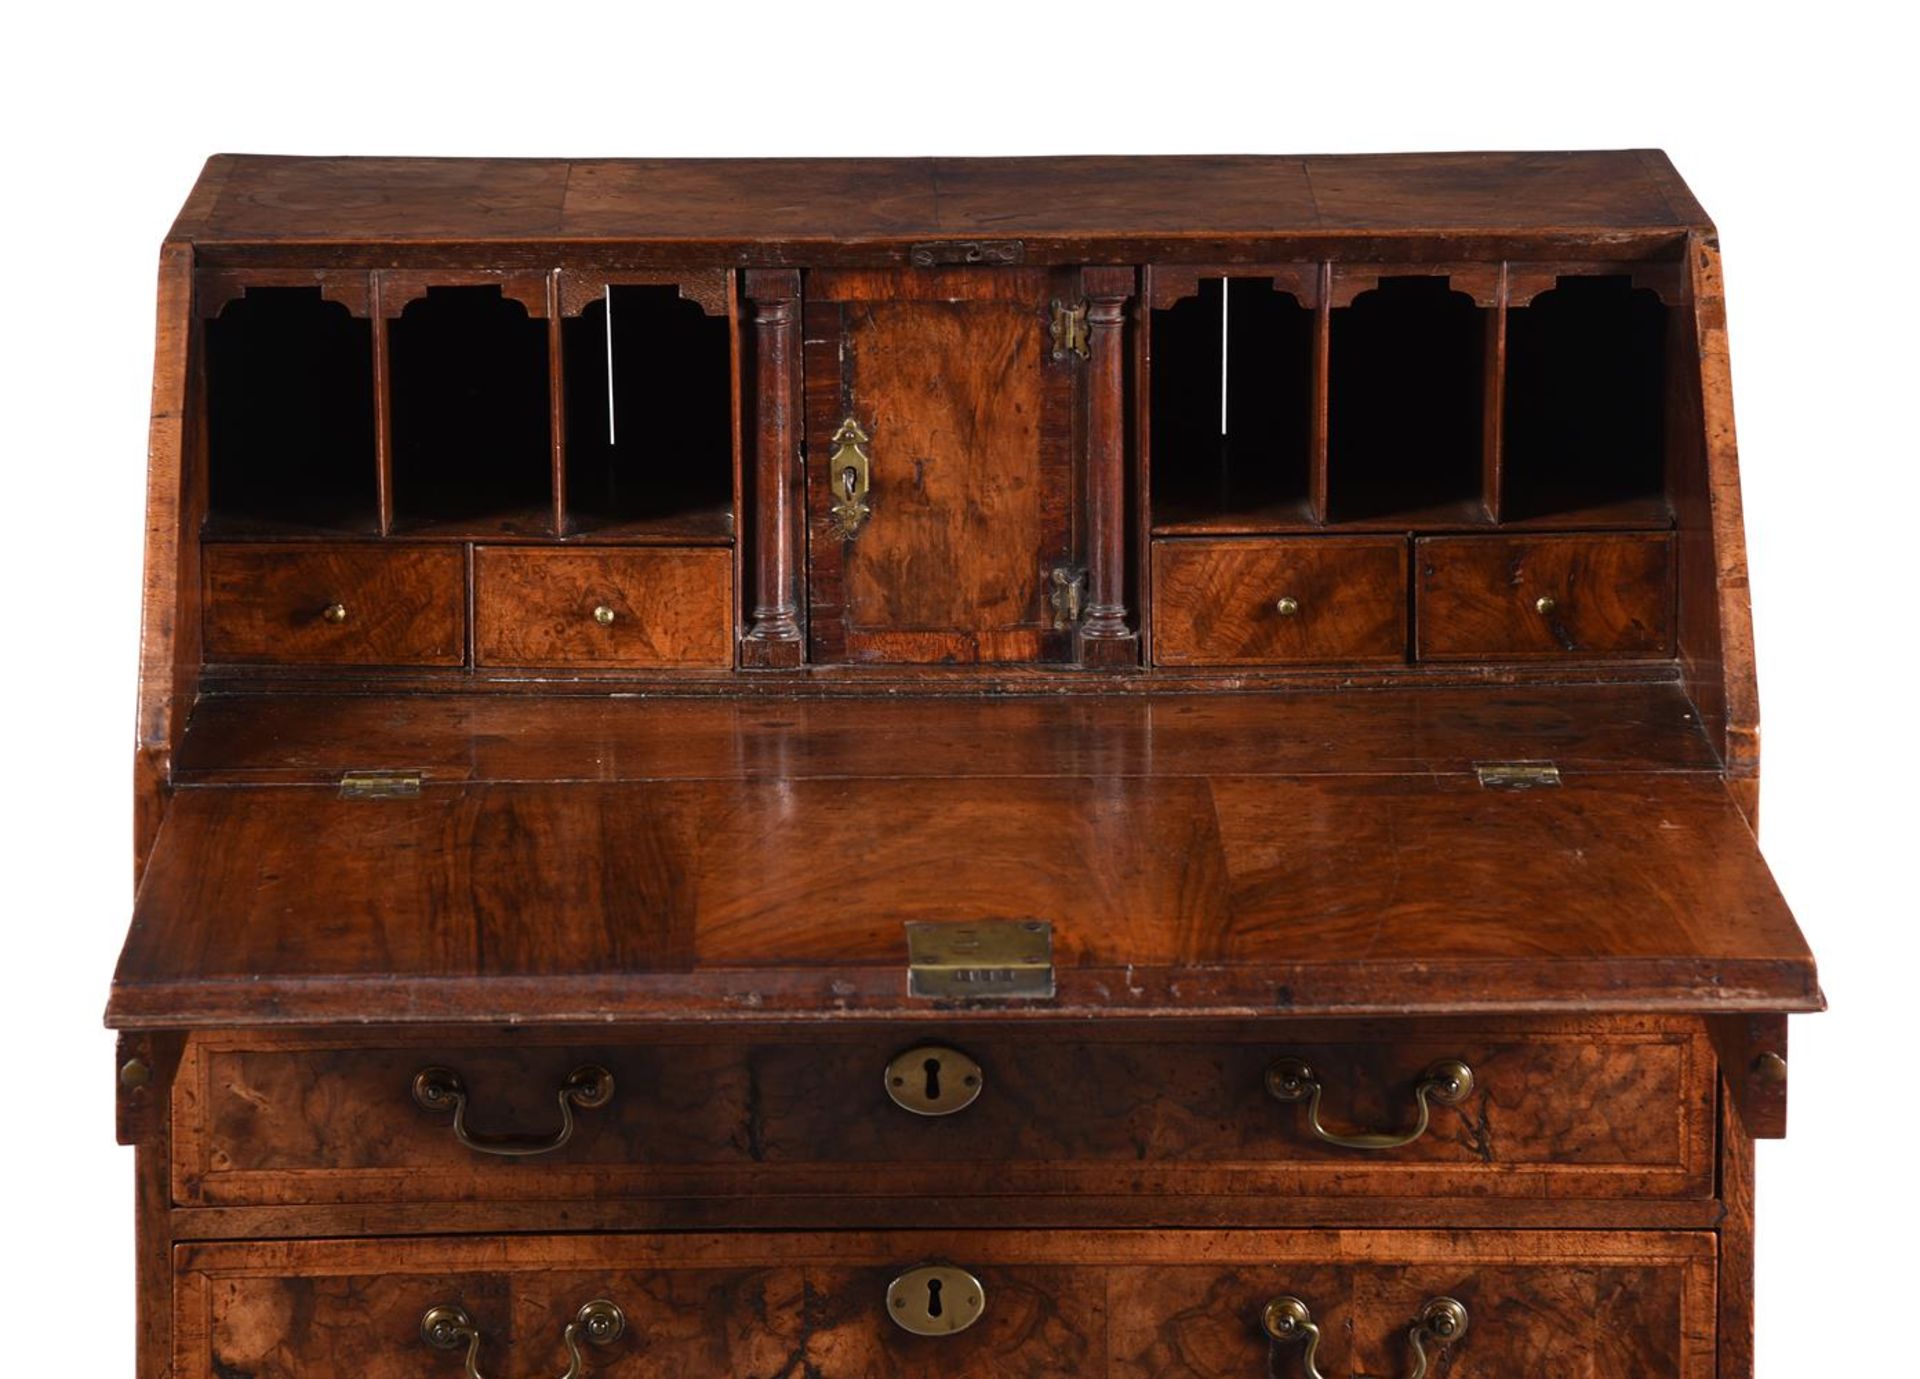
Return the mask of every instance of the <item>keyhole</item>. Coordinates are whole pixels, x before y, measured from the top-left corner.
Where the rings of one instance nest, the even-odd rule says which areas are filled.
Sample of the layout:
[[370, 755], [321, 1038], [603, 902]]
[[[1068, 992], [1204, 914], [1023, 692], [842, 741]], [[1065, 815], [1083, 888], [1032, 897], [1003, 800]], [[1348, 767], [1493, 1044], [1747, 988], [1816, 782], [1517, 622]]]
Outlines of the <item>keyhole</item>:
[[937, 1058], [929, 1057], [923, 1065], [926, 1075], [925, 1094], [928, 1101], [938, 1101], [941, 1095], [939, 1080], [941, 1061]]
[[943, 1306], [940, 1295], [943, 1285], [942, 1280], [935, 1278], [930, 1278], [927, 1285], [928, 1293], [927, 1313], [930, 1317], [937, 1318], [943, 1315]]
[[851, 467], [843, 469], [842, 476], [842, 482], [845, 495], [848, 499], [852, 499], [855, 493], [857, 478], [857, 471]]

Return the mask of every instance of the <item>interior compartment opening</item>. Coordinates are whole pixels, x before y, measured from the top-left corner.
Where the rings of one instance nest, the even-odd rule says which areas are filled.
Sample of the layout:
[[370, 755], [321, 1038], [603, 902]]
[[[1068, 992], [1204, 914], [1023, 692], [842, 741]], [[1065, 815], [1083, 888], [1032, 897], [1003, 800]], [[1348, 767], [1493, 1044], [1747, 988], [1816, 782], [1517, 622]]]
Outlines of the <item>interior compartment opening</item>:
[[551, 532], [552, 488], [548, 372], [548, 326], [494, 286], [431, 287], [389, 323], [392, 433], [392, 486], [396, 528], [473, 528], [510, 534]]
[[570, 529], [609, 532], [624, 528], [684, 538], [725, 537], [732, 534], [733, 478], [733, 428], [730, 331], [725, 318], [711, 316], [671, 285], [616, 286], [606, 294], [562, 325], [565, 356], [567, 509]]
[[1452, 291], [1445, 277], [1394, 277], [1330, 313], [1328, 457], [1329, 519], [1339, 522], [1393, 517], [1434, 522], [1481, 520], [1483, 383], [1487, 312], [1465, 294]]
[[341, 532], [368, 532], [377, 526], [377, 474], [371, 322], [328, 300], [314, 287], [251, 287], [205, 325], [210, 527], [257, 533], [283, 527]]
[[1635, 289], [1627, 276], [1564, 277], [1529, 305], [1509, 308], [1503, 444], [1503, 517], [1512, 520], [1585, 515], [1599, 521], [1636, 517], [1645, 523], [1665, 519], [1666, 307], [1652, 290]]
[[1152, 505], [1154, 528], [1159, 531], [1234, 531], [1308, 522], [1314, 313], [1264, 278], [1218, 278], [1201, 282], [1199, 294], [1153, 312], [1151, 393]]

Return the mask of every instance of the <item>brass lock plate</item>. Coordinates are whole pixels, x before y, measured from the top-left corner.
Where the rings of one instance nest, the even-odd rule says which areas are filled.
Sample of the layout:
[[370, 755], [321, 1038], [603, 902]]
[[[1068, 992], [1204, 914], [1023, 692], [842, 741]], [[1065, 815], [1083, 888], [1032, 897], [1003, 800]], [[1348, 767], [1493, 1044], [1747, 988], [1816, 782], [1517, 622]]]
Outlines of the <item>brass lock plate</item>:
[[944, 1336], [964, 1331], [978, 1321], [984, 1310], [984, 1290], [979, 1280], [964, 1270], [950, 1265], [928, 1264], [911, 1270], [895, 1279], [887, 1292], [887, 1312], [896, 1324], [912, 1334], [922, 1336]]
[[905, 925], [909, 954], [909, 995], [918, 998], [981, 1000], [1018, 999], [1051, 999], [1055, 993], [1051, 925], [1043, 920], [952, 923], [909, 921]]
[[884, 1076], [887, 1094], [896, 1105], [919, 1116], [944, 1117], [967, 1108], [978, 1098], [983, 1086], [983, 1073], [977, 1061], [952, 1048], [940, 1045], [922, 1045], [901, 1053], [888, 1064]]

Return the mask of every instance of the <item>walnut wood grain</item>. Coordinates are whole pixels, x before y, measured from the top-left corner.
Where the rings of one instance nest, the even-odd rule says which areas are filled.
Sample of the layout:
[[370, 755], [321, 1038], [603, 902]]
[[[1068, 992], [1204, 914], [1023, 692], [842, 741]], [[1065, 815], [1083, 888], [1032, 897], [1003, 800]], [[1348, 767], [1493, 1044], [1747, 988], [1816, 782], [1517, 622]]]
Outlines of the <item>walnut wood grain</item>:
[[[362, 803], [298, 787], [199, 787], [178, 795], [141, 891], [109, 1014], [119, 1026], [385, 1018], [561, 1022], [699, 1012], [721, 1020], [804, 1014], [933, 1016], [940, 1006], [904, 995], [904, 922], [1040, 916], [1052, 922], [1059, 993], [1045, 1012], [1314, 1013], [1693, 1009], [1727, 1011], [1814, 1009], [1821, 1005], [1810, 956], [1723, 785], [1710, 775], [1572, 777], [1557, 791], [1485, 791], [1468, 777], [956, 778], [936, 792], [917, 778], [427, 785], [420, 798]], [[755, 840], [744, 866], [738, 838]]]
[[[589, 1371], [847, 1376], [997, 1376], [1006, 1379], [1255, 1375], [1269, 1371], [1258, 1310], [1275, 1293], [1295, 1292], [1319, 1310], [1335, 1372], [1398, 1373], [1408, 1324], [1428, 1296], [1458, 1295], [1473, 1317], [1451, 1360], [1494, 1379], [1576, 1372], [1599, 1379], [1712, 1377], [1713, 1237], [1705, 1232], [977, 1232], [534, 1236], [473, 1243], [460, 1240], [193, 1244], [180, 1248], [174, 1362], [176, 1379], [275, 1378], [326, 1372], [410, 1379], [459, 1362], [424, 1349], [418, 1319], [432, 1305], [456, 1301], [492, 1339], [495, 1368], [514, 1373], [553, 1367], [561, 1328], [585, 1299], [606, 1295], [626, 1311], [630, 1331]], [[896, 1274], [926, 1259], [953, 1259], [979, 1276], [988, 1299], [980, 1322], [958, 1336], [913, 1338], [885, 1317], [885, 1287]]]
[[[209, 660], [277, 664], [312, 662], [361, 665], [459, 665], [465, 658], [465, 572], [459, 549], [412, 546], [338, 546], [289, 549], [280, 546], [220, 543], [205, 548], [205, 641]], [[327, 611], [336, 605], [345, 612], [340, 622], [328, 619]]]
[[[1163, 540], [1154, 542], [1155, 660], [1163, 665], [1226, 665], [1342, 661], [1402, 661], [1407, 653], [1407, 542], [1398, 538], [1322, 538], [1291, 540]], [[1291, 611], [1282, 611], [1280, 600], [1290, 600]]]
[[1469, 537], [1425, 537], [1414, 543], [1416, 652], [1423, 659], [1660, 656], [1670, 654], [1673, 641], [1673, 543], [1668, 535], [1613, 536]]
[[[1067, 424], [1072, 381], [1066, 362], [1048, 359], [1047, 303], [1061, 292], [1046, 273], [1016, 269], [915, 270], [911, 272], [813, 274], [806, 305], [810, 654], [814, 661], [995, 663], [1066, 659], [1066, 634], [1053, 631], [1047, 567], [1070, 558], [1073, 467]], [[834, 528], [833, 436], [850, 417], [870, 439], [872, 513], [851, 539]]]
[[1172, 694], [1108, 697], [663, 699], [261, 692], [207, 697], [195, 707], [174, 762], [178, 780], [199, 784], [329, 781], [353, 766], [411, 769], [442, 780], [746, 779], [776, 771], [785, 778], [856, 776], [948, 777], [1101, 775], [1164, 778], [1196, 774], [1472, 774], [1475, 762], [1549, 757], [1569, 772], [1715, 772], [1719, 765], [1690, 701], [1674, 683], [1377, 689], [1361, 697], [1336, 691], [1253, 694]]
[[318, 212], [330, 238], [343, 243], [562, 243], [568, 240], [688, 241], [712, 262], [744, 257], [763, 245], [805, 238], [830, 262], [858, 262], [834, 243], [878, 242], [904, 250], [911, 240], [974, 235], [1023, 239], [1030, 263], [1036, 254], [1103, 241], [1120, 247], [1179, 236], [1191, 241], [1194, 262], [1219, 262], [1221, 241], [1293, 235], [1344, 243], [1422, 231], [1459, 238], [1506, 233], [1505, 257], [1539, 259], [1565, 250], [1542, 230], [1568, 226], [1589, 232], [1588, 257], [1617, 257], [1622, 241], [1671, 242], [1688, 229], [1712, 228], [1691, 197], [1677, 210], [1665, 187], [1673, 170], [1663, 154], [1625, 151], [1343, 156], [860, 159], [455, 159], [223, 157], [208, 165], [211, 204], [178, 229], [206, 249], [313, 240]]
[[[644, 1041], [573, 1030], [510, 1038], [488, 1030], [452, 1034], [195, 1036], [173, 1096], [174, 1197], [186, 1206], [226, 1206], [687, 1197], [885, 1198], [902, 1204], [939, 1195], [1025, 1199], [1135, 1192], [1173, 1199], [1232, 1191], [1300, 1200], [1411, 1195], [1572, 1200], [1704, 1198], [1713, 1188], [1715, 1063], [1700, 1022], [1672, 1019], [1410, 1026], [1288, 1024], [1255, 1040], [1117, 1033], [1070, 1025], [1038, 1043], [980, 1029], [863, 1031], [717, 1041], [670, 1029]], [[1268, 1097], [1262, 1073], [1281, 1054], [1305, 1058], [1327, 1084], [1324, 1115], [1336, 1124], [1396, 1128], [1412, 1118], [1411, 1087], [1437, 1058], [1465, 1058], [1476, 1074], [1469, 1103], [1437, 1109], [1429, 1136], [1401, 1150], [1375, 1154], [1323, 1145], [1307, 1131], [1302, 1109]], [[471, 1118], [486, 1133], [539, 1136], [555, 1126], [554, 1088], [587, 1062], [610, 1069], [618, 1091], [609, 1106], [580, 1114], [574, 1141], [554, 1154], [514, 1162], [477, 1154], [455, 1143], [446, 1117], [423, 1113], [409, 1094], [414, 1074], [429, 1064], [456, 1068], [472, 1096]], [[931, 1039], [958, 1045], [983, 1066], [987, 1088], [970, 1108], [946, 1118], [916, 1118], [886, 1099], [879, 1074], [898, 1051]]]
[[[731, 665], [732, 658], [732, 556], [727, 550], [714, 548], [607, 550], [480, 546], [474, 550], [474, 650], [476, 665], [568, 666], [586, 664], [659, 667]], [[599, 610], [606, 610], [611, 620], [602, 623]]]

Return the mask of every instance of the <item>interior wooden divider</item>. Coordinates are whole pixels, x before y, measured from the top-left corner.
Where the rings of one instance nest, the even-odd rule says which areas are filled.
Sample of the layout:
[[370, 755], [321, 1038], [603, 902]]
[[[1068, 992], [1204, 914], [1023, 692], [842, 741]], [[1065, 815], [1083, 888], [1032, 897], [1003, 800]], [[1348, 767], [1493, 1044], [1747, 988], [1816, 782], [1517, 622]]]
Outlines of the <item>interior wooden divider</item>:
[[552, 489], [551, 522], [553, 534], [557, 537], [565, 535], [568, 529], [565, 371], [562, 324], [563, 314], [561, 270], [557, 268], [548, 272], [546, 287], [548, 334], [548, 374], [551, 483]]
[[1495, 299], [1485, 326], [1487, 342], [1483, 380], [1482, 451], [1482, 503], [1489, 520], [1496, 524], [1502, 521], [1503, 502], [1504, 433], [1507, 317], [1510, 289], [1510, 265], [1501, 261], [1495, 287]]
[[373, 385], [375, 392], [376, 490], [378, 535], [385, 537], [392, 533], [394, 512], [392, 456], [392, 376], [386, 298], [387, 288], [385, 272], [375, 271], [370, 276], [369, 298], [373, 327]]
[[1333, 290], [1333, 265], [1331, 261], [1321, 261], [1316, 275], [1315, 312], [1309, 443], [1309, 512], [1313, 523], [1324, 525], [1329, 519], [1329, 413], [1331, 310]]

